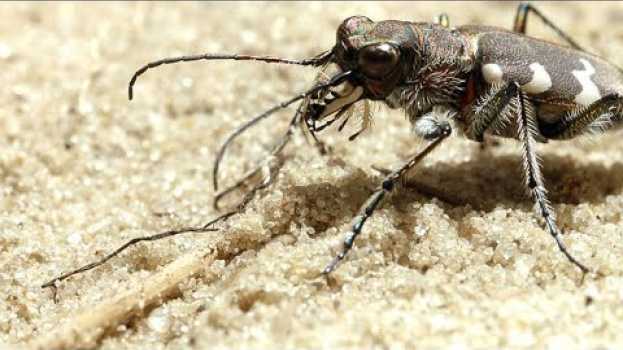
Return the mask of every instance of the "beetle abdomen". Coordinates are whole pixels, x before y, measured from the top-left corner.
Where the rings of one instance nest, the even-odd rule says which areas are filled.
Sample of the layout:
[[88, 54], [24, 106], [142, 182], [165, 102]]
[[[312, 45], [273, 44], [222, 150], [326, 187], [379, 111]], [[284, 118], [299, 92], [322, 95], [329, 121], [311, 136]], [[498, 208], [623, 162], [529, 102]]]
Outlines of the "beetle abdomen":
[[486, 83], [491, 84], [514, 81], [521, 85], [521, 89], [529, 95], [532, 100], [547, 110], [554, 112], [550, 117], [555, 117], [557, 111], [564, 111], [580, 106], [586, 106], [609, 94], [616, 93], [623, 94], [623, 74], [620, 69], [599, 57], [545, 41], [505, 31], [486, 31], [478, 33], [471, 33], [475, 43], [475, 56], [480, 65], [481, 74]]

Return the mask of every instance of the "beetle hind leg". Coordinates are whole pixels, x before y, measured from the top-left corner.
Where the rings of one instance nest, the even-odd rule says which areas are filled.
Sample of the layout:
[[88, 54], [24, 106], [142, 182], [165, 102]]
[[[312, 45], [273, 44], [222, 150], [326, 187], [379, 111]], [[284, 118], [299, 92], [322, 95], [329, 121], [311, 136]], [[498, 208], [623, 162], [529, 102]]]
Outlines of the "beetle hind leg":
[[539, 127], [540, 133], [545, 137], [552, 139], [570, 139], [585, 133], [600, 133], [610, 128], [615, 123], [623, 120], [623, 96], [616, 94], [609, 94], [585, 107], [579, 107], [564, 114], [560, 120], [554, 123], [540, 122]]
[[543, 23], [551, 29], [562, 39], [570, 46], [575, 49], [586, 52], [582, 47], [578, 44], [567, 34], [557, 26], [537, 9], [529, 3], [525, 2], [521, 2], [518, 6], [514, 22], [513, 31], [524, 34], [526, 33], [526, 29], [528, 16], [529, 13], [532, 13], [539, 18], [540, 18]]

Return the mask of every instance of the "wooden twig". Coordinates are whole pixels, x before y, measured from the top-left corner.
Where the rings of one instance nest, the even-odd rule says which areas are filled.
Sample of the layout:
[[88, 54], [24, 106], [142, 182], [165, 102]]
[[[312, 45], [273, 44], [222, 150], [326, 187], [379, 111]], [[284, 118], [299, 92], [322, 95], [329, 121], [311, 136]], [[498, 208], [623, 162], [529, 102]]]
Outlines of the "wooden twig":
[[205, 268], [213, 263], [217, 255], [215, 247], [208, 250], [196, 251], [184, 255], [140, 283], [128, 283], [127, 291], [94, 307], [89, 307], [54, 330], [36, 339], [31, 343], [31, 347], [37, 349], [80, 349], [96, 347], [98, 342], [107, 332], [153, 306], [161, 304], [166, 300], [177, 295], [179, 291], [178, 285], [193, 276], [200, 274]]

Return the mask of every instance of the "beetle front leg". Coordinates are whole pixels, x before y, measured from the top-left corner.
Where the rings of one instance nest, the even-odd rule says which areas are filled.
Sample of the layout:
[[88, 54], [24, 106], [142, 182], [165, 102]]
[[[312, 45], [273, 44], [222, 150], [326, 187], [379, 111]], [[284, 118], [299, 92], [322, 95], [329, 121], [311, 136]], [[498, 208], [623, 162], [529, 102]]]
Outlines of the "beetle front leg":
[[560, 37], [565, 41], [573, 48], [581, 51], [585, 51], [582, 47], [575, 42], [571, 37], [558, 27], [537, 9], [530, 4], [531, 3], [523, 2], [519, 4], [516, 14], [514, 22], [513, 31], [523, 34], [526, 34], [526, 29], [527, 23], [528, 13], [532, 13], [538, 17], [544, 24], [550, 28]]
[[518, 89], [517, 93], [518, 109], [517, 113], [518, 135], [518, 139], [523, 143], [523, 154], [522, 154], [526, 184], [534, 200], [538, 206], [540, 214], [544, 219], [549, 232], [556, 242], [560, 250], [567, 258], [572, 263], [585, 273], [589, 271], [587, 267], [581, 263], [569, 253], [560, 236], [560, 232], [557, 226], [555, 216], [548, 199], [539, 165], [535, 147], [535, 136], [538, 134], [534, 108], [530, 102], [526, 101], [523, 92]]
[[600, 132], [609, 128], [613, 122], [621, 121], [623, 117], [622, 113], [623, 109], [623, 96], [615, 94], [605, 96], [586, 107], [579, 107], [564, 114], [560, 120], [554, 123], [540, 122], [539, 127], [540, 133], [547, 138], [556, 139], [570, 139], [586, 132]]
[[410, 118], [412, 123], [412, 130], [417, 136], [426, 140], [433, 140], [439, 137], [445, 132], [446, 126], [450, 124], [457, 115], [456, 109], [452, 107], [444, 105], [439, 105], [434, 107], [429, 111], [416, 117]]
[[420, 152], [398, 169], [386, 176], [377, 190], [372, 194], [361, 208], [357, 216], [353, 219], [351, 231], [347, 235], [344, 241], [342, 250], [323, 271], [322, 274], [326, 275], [332, 272], [351, 249], [357, 236], [361, 233], [364, 224], [368, 220], [383, 201], [385, 197], [391, 193], [402, 176], [416, 165], [428, 154], [434, 149], [446, 138], [451, 134], [451, 128], [449, 123], [440, 123], [438, 135], [433, 141], [429, 143], [425, 149]]

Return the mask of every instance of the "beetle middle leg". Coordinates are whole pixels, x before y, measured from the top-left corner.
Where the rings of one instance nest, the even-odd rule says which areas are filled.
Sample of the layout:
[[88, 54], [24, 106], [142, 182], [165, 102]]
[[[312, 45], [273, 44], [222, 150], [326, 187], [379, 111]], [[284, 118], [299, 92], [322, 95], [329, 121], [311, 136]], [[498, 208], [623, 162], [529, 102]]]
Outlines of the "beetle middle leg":
[[[512, 112], [517, 121], [518, 129], [517, 137], [522, 144], [524, 171], [526, 185], [533, 199], [539, 208], [539, 212], [545, 221], [549, 234], [553, 237], [562, 253], [566, 256], [569, 261], [581, 269], [583, 273], [588, 272], [588, 268], [571, 255], [561, 239], [553, 210], [550, 205], [538, 161], [535, 144], [537, 137], [540, 137], [538, 130], [534, 105], [526, 99], [517, 82], [511, 82], [499, 87], [492, 87], [490, 92], [473, 107], [473, 114], [469, 121], [468, 132], [472, 132], [469, 136], [476, 139], [484, 133], [487, 129], [499, 127], [499, 123], [504, 123]], [[476, 124], [475, 128], [470, 124]]]
[[544, 219], [549, 232], [556, 242], [560, 250], [567, 258], [572, 263], [582, 270], [584, 274], [590, 270], [569, 253], [561, 238], [560, 232], [557, 226], [555, 216], [548, 200], [535, 148], [535, 137], [538, 133], [536, 117], [534, 109], [530, 102], [526, 100], [523, 91], [517, 90], [518, 111], [517, 121], [518, 125], [518, 137], [523, 146], [523, 160], [526, 184], [533, 198], [540, 210], [540, 214]]
[[518, 6], [514, 22], [513, 31], [524, 34], [526, 33], [527, 19], [529, 13], [532, 13], [542, 20], [542, 22], [551, 29], [561, 38], [566, 42], [573, 48], [582, 51], [586, 51], [578, 44], [567, 34], [557, 26], [537, 9], [529, 3], [525, 2], [521, 2]]
[[342, 250], [323, 271], [322, 274], [326, 275], [333, 271], [341, 260], [343, 260], [352, 247], [356, 238], [361, 232], [364, 224], [368, 220], [383, 201], [383, 199], [391, 193], [402, 176], [416, 165], [428, 154], [434, 149], [446, 138], [451, 134], [451, 126], [446, 122], [438, 124], [439, 129], [438, 136], [431, 141], [426, 147], [407, 162], [403, 166], [387, 175], [380, 185], [378, 189], [372, 194], [361, 208], [357, 216], [353, 219], [351, 231], [347, 235], [344, 241]]
[[578, 107], [566, 113], [556, 123], [549, 123], [543, 122], [539, 123], [539, 128], [542, 135], [548, 138], [557, 139], [570, 139], [581, 134], [588, 132], [600, 132], [609, 128], [611, 123], [623, 120], [623, 96], [616, 94], [609, 94], [585, 107]]
[[516, 96], [518, 87], [514, 84], [510, 83], [503, 84], [495, 85], [491, 86], [487, 92], [483, 94], [483, 97], [477, 100], [471, 105], [468, 106], [469, 109], [467, 113], [468, 125], [466, 132], [468, 137], [479, 142], [483, 142], [485, 131], [499, 128], [509, 117], [507, 107], [511, 103], [511, 99]]

